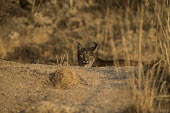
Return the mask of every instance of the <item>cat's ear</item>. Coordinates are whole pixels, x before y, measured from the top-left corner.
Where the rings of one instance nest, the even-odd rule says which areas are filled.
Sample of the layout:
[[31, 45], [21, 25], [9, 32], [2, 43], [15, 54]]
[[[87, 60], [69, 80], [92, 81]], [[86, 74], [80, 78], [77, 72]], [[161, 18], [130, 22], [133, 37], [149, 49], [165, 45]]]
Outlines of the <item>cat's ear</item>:
[[94, 42], [93, 41], [94, 46], [92, 48], [94, 53], [95, 51], [96, 53], [98, 46], [98, 44]]
[[77, 49], [80, 50], [82, 49], [82, 45], [78, 42], [77, 43]]

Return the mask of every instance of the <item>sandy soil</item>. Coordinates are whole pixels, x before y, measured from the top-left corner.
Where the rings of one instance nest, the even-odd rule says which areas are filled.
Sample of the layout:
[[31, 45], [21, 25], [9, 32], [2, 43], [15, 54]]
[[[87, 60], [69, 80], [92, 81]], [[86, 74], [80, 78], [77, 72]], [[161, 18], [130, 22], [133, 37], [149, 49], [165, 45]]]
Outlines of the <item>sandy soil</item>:
[[[91, 112], [100, 113], [98, 112], [107, 113], [111, 112], [114, 113], [118, 113], [124, 110], [127, 106], [129, 101], [128, 96], [129, 98], [129, 88], [130, 88], [128, 83], [130, 76], [134, 69], [133, 67], [113, 67], [87, 68], [74, 66], [68, 67], [61, 67], [54, 65], [30, 64], [23, 64], [14, 62], [4, 61], [1, 60], [0, 65], [0, 72], [1, 70], [0, 77], [0, 112], [3, 113], [15, 112], [28, 113], [35, 112], [39, 113], [43, 112], [44, 113], [49, 112], [56, 113], [65, 111], [69, 113], [76, 112], [84, 112], [93, 113]], [[77, 76], [80, 78], [81, 82], [68, 89], [58, 89], [51, 85], [49, 78], [50, 74], [54, 73], [58, 68], [66, 68], [71, 69], [75, 71]]]

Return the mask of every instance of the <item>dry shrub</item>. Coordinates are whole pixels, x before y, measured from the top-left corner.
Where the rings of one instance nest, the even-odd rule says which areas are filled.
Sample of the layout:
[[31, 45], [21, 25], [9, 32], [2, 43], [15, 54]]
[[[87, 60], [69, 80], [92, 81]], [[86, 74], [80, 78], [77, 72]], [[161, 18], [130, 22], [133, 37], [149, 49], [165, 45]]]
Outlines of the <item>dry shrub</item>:
[[57, 69], [55, 73], [51, 74], [49, 78], [53, 85], [55, 87], [59, 89], [66, 89], [70, 88], [75, 85], [79, 83], [80, 81], [80, 80], [76, 74], [75, 71], [69, 68], [60, 68], [58, 69]]
[[20, 0], [19, 3], [20, 1], [20, 6], [25, 9], [28, 10], [30, 10], [41, 4], [45, 3], [47, 0]]
[[[131, 81], [132, 90], [131, 91], [131, 101], [129, 105], [123, 112], [134, 113], [169, 113], [170, 109], [169, 108], [170, 103], [169, 100], [169, 81], [170, 75], [168, 71], [169, 66], [168, 65], [170, 64], [169, 59], [169, 30], [168, 32], [169, 26], [168, 27], [169, 22], [165, 20], [169, 20], [168, 16], [166, 17], [165, 15], [169, 15], [167, 4], [167, 0], [161, 2], [160, 0], [151, 0], [146, 3], [142, 4], [141, 5], [141, 9], [137, 10], [139, 11], [139, 23], [137, 29], [139, 30], [137, 43], [138, 45], [136, 50], [139, 55], [139, 60], [143, 59], [147, 59], [145, 61], [149, 62], [152, 64], [150, 65], [145, 65], [146, 69], [144, 73], [145, 77], [139, 72], [138, 71], [137, 80], [134, 76], [137, 82], [136, 84], [135, 80]], [[125, 28], [122, 28], [122, 42], [123, 42], [125, 46], [124, 47], [129, 47], [125, 45], [129, 43], [125, 40], [129, 37], [125, 33], [129, 30]], [[154, 22], [153, 26], [147, 22], [152, 18], [153, 18]], [[160, 59], [158, 60], [162, 63], [155, 64], [157, 63], [152, 61], [155, 59]], [[130, 17], [130, 13], [128, 11], [128, 7], [126, 20]], [[130, 57], [130, 53], [127, 48], [126, 53], [127, 51], [127, 57], [131, 58]], [[160, 30], [156, 29], [156, 28], [155, 25], [160, 27]], [[131, 27], [131, 26], [127, 24], [128, 20], [125, 24], [126, 27], [126, 23], [129, 28]], [[152, 32], [151, 34], [151, 31], [155, 31], [156, 30], [156, 33]], [[151, 58], [149, 54], [153, 54]], [[136, 16], [132, 15], [137, 18], [137, 14]], [[138, 24], [134, 24], [132, 25], [136, 25]], [[133, 40], [134, 44], [135, 40]], [[134, 20], [130, 21], [131, 22]]]
[[170, 111], [169, 105], [170, 106], [169, 98], [170, 90], [170, 79], [169, 66], [162, 62], [156, 63], [155, 61], [153, 64], [147, 65], [149, 66], [146, 72], [144, 72], [144, 77], [140, 75], [139, 77], [139, 74], [136, 80], [138, 81], [136, 82], [132, 80], [131, 83], [132, 90], [131, 91], [132, 96], [131, 97], [131, 101], [129, 105], [123, 112], [126, 113], [152, 113], [159, 112], [157, 113], [164, 111], [165, 113], [169, 113], [167, 112]]
[[75, 113], [76, 111], [76, 110], [73, 106], [65, 105], [60, 105], [62, 104], [59, 105], [51, 102], [45, 101], [46, 102], [41, 102], [41, 103], [37, 105], [32, 107], [33, 108], [30, 108], [23, 112], [26, 113]]
[[25, 63], [38, 63], [41, 58], [40, 57], [40, 50], [38, 48], [30, 46], [31, 45], [26, 45], [19, 47], [15, 48], [14, 52], [13, 53], [9, 53], [7, 57], [4, 59], [9, 60], [19, 61]]

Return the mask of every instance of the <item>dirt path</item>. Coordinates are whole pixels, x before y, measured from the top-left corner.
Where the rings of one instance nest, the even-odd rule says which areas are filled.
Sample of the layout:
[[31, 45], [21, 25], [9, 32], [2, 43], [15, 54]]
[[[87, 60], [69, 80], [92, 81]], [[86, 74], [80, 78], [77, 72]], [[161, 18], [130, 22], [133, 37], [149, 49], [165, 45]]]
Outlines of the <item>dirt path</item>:
[[71, 67], [64, 67], [73, 69], [76, 73], [83, 81], [83, 83], [78, 84], [71, 88], [66, 90], [57, 89], [49, 84], [49, 75], [60, 67], [53, 65], [31, 64], [24, 64], [12, 62], [4, 61], [0, 61], [0, 72], [1, 70], [0, 77], [0, 112], [2, 113], [15, 112], [13, 113], [19, 112], [26, 113], [36, 112], [40, 113], [41, 112], [50, 111], [50, 109], [53, 113], [65, 111], [70, 113], [75, 112], [84, 112], [93, 113], [91, 112], [100, 113], [98, 112], [107, 113], [119, 113], [127, 107], [129, 101], [128, 96], [129, 98], [129, 81], [128, 79], [133, 72], [134, 68], [132, 67], [115, 67], [95, 68]]

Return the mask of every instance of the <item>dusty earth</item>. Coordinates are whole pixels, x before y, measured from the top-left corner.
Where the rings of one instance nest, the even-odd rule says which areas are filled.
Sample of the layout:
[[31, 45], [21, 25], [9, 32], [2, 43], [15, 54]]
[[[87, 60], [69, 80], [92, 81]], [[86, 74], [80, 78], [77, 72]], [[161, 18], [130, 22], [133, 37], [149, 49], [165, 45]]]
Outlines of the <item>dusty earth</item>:
[[[128, 105], [130, 100], [130, 88], [129, 79], [134, 71], [135, 67], [101, 67], [87, 68], [75, 66], [66, 66], [68, 67], [54, 65], [32, 64], [24, 64], [15, 62], [0, 60], [0, 113], [17, 113], [15, 112], [24, 113], [73, 113], [77, 112], [92, 113], [119, 113], [123, 112]], [[72, 86], [64, 89], [55, 87], [52, 84], [50, 80], [50, 76], [56, 72], [56, 70], [60, 69], [73, 70], [73, 74], [78, 77], [80, 81]]]

